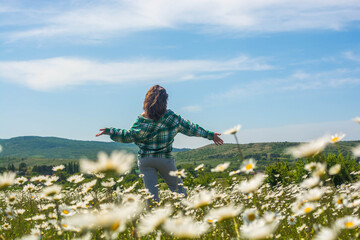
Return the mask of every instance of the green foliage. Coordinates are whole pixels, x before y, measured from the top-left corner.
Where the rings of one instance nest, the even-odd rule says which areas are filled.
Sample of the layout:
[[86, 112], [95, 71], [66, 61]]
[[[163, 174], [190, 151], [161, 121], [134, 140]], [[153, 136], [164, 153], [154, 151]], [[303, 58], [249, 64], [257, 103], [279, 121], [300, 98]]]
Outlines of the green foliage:
[[327, 167], [327, 173], [329, 169], [333, 166], [337, 164], [341, 164], [341, 169], [339, 173], [332, 176], [325, 174], [322, 178], [329, 178], [336, 185], [340, 185], [346, 182], [354, 180], [350, 173], [355, 172], [360, 170], [360, 165], [356, 161], [356, 159], [352, 158], [348, 155], [345, 157], [341, 154], [330, 154], [328, 155], [320, 154], [316, 156], [304, 159], [300, 159], [293, 165], [291, 165], [287, 162], [282, 161], [271, 164], [266, 167], [265, 171], [268, 176], [267, 182], [272, 186], [276, 186], [279, 182], [285, 185], [293, 182], [298, 183], [304, 180], [304, 176], [308, 175], [310, 173], [305, 169], [305, 165], [311, 162], [316, 162], [325, 163]]

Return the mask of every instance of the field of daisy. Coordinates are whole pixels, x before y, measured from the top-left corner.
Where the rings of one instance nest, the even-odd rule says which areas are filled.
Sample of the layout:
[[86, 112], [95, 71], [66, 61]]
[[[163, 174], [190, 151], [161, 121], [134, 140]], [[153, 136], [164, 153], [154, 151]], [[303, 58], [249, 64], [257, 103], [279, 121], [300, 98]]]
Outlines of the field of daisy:
[[[156, 203], [152, 201], [152, 197], [144, 187], [141, 173], [133, 182], [126, 181], [127, 177], [135, 163], [135, 156], [124, 152], [113, 152], [110, 156], [100, 152], [97, 161], [80, 160], [80, 172], [61, 180], [64, 165], [53, 166], [53, 175], [18, 176], [13, 172], [0, 173], [0, 239], [172, 239], [183, 238], [218, 239], [360, 239], [360, 167], [358, 161], [360, 145], [353, 149], [351, 170], [347, 162], [351, 160], [342, 157], [340, 151], [336, 157], [323, 156], [322, 152], [327, 144], [336, 144], [344, 136], [336, 135], [323, 137], [288, 149], [288, 153], [302, 162], [297, 168], [280, 171], [283, 165], [279, 163], [269, 166], [265, 171], [258, 171], [256, 167], [256, 159], [241, 159], [241, 151], [239, 147], [239, 156], [241, 164], [231, 171], [227, 162], [210, 169], [202, 164], [193, 168], [194, 175], [183, 168], [169, 174], [183, 179], [188, 196], [170, 191], [160, 183], [159, 190], [160, 202]], [[212, 179], [215, 181], [196, 184], [188, 179]], [[236, 136], [237, 128], [228, 133]], [[211, 178], [205, 176], [217, 176]], [[300, 177], [297, 181], [295, 176]]]

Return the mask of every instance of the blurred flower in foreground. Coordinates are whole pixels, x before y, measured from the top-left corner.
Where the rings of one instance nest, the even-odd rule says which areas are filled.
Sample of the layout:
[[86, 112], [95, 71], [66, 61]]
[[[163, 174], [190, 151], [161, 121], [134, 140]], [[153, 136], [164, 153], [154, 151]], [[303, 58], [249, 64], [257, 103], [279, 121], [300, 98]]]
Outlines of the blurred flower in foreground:
[[260, 219], [248, 225], [243, 225], [241, 231], [242, 236], [249, 239], [263, 239], [267, 238], [276, 231], [276, 230], [278, 226], [278, 221], [275, 221], [271, 223], [267, 223], [262, 219]]
[[354, 156], [356, 157], [360, 157], [360, 145], [357, 146], [352, 149], [352, 151]]
[[230, 162], [225, 162], [225, 163], [217, 165], [216, 167], [211, 169], [211, 172], [222, 172], [228, 168], [230, 164]]
[[293, 157], [298, 158], [307, 157], [316, 155], [324, 150], [328, 143], [330, 143], [330, 139], [332, 139], [327, 135], [307, 143], [303, 143], [298, 146], [294, 147], [291, 147], [286, 150], [289, 155], [290, 153]]
[[77, 183], [82, 182], [85, 178], [84, 179], [83, 174], [79, 174], [81, 175], [73, 175], [67, 178], [67, 181], [71, 183]]
[[333, 229], [325, 227], [323, 227], [318, 233], [315, 237], [314, 240], [333, 240], [337, 239], [337, 235], [336, 231], [333, 230]]
[[142, 218], [137, 226], [137, 231], [140, 236], [144, 236], [159, 228], [165, 221], [170, 215], [172, 213], [172, 209], [169, 207], [165, 208], [161, 208], [155, 209], [152, 213], [148, 214]]
[[98, 152], [98, 161], [96, 162], [84, 159], [80, 160], [80, 168], [82, 172], [88, 173], [92, 174], [100, 172], [115, 172], [119, 174], [123, 174], [129, 171], [132, 167], [135, 160], [135, 158], [133, 154], [129, 154], [124, 152], [114, 151], [113, 151], [109, 158], [106, 153], [102, 152]]
[[241, 126], [239, 123], [238, 125], [237, 125], [234, 127], [230, 129], [226, 130], [223, 132], [224, 134], [233, 135], [235, 134], [240, 130]]
[[329, 171], [329, 175], [335, 175], [339, 173], [341, 169], [341, 165], [340, 164], [336, 164], [330, 168]]
[[242, 181], [240, 184], [235, 186], [235, 189], [239, 191], [244, 193], [248, 193], [256, 191], [263, 183], [267, 176], [268, 175], [266, 175], [262, 173], [259, 173], [253, 177], [249, 180]]
[[360, 125], [360, 117], [357, 117], [353, 119], [353, 121], [359, 123]]
[[66, 167], [63, 165], [58, 165], [60, 166], [56, 166], [51, 169], [54, 171], [59, 171], [64, 169]]
[[204, 164], [201, 164], [197, 166], [194, 170], [197, 171], [205, 169], [204, 168]]
[[16, 173], [10, 172], [6, 172], [1, 175], [0, 176], [0, 189], [5, 188], [5, 187], [13, 185], [15, 183], [15, 179]]
[[300, 183], [300, 187], [305, 188], [312, 188], [316, 186], [320, 183], [320, 177], [318, 176], [315, 176], [308, 178], [304, 180], [304, 181]]
[[213, 195], [210, 191], [206, 190], [203, 190], [198, 193], [194, 195], [188, 200], [184, 200], [184, 204], [188, 206], [190, 208], [197, 209], [201, 207], [206, 206], [212, 203], [213, 199]]
[[2, 151], [2, 146], [0, 144], [0, 154]]
[[337, 220], [335, 223], [336, 228], [340, 230], [343, 229], [352, 229], [357, 228], [360, 224], [360, 219], [358, 217], [352, 216], [346, 216], [342, 218]]
[[241, 171], [246, 173], [248, 174], [253, 171], [256, 166], [256, 161], [252, 158], [246, 160], [242, 163], [241, 167]]
[[191, 217], [177, 217], [179, 218], [167, 219], [163, 225], [164, 230], [168, 233], [176, 237], [183, 238], [197, 238], [199, 237], [207, 231], [209, 227], [207, 224], [194, 221]]
[[170, 176], [177, 177], [181, 178], [181, 177], [185, 178], [186, 176], [186, 174], [185, 169], [180, 169], [182, 170], [170, 171], [169, 174]]
[[219, 208], [215, 209], [211, 209], [207, 217], [204, 218], [209, 219], [213, 219], [217, 221], [218, 222], [220, 222], [227, 219], [236, 217], [237, 216], [241, 213], [242, 209], [242, 207], [232, 206], [234, 205], [228, 205], [230, 206], [226, 206]]

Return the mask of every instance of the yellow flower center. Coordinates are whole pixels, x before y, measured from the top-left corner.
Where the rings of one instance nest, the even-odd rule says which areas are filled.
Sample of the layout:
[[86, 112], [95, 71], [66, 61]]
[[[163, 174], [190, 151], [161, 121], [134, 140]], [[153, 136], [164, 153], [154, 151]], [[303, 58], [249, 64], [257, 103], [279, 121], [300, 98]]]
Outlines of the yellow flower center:
[[213, 220], [211, 219], [208, 220], [209, 223], [213, 223]]
[[246, 165], [245, 169], [247, 170], [251, 170], [253, 167], [253, 165], [251, 164], [247, 164], [249, 165]]
[[219, 169], [222, 170], [223, 170], [223, 166], [219, 166]]
[[250, 221], [254, 221], [255, 219], [255, 214], [250, 214], [249, 213], [248, 218]]
[[69, 226], [66, 224], [62, 224], [62, 226], [66, 228], [67, 227]]
[[121, 222], [117, 221], [111, 225], [110, 230], [113, 231], [117, 230], [119, 228], [120, 224], [120, 223]]
[[342, 204], [343, 200], [342, 202], [342, 199], [338, 199], [337, 202], [338, 204]]
[[65, 214], [69, 214], [69, 211], [65, 210], [63, 210], [62, 213]]
[[354, 223], [352, 222], [346, 222], [345, 225], [347, 228], [353, 227], [354, 225]]
[[290, 218], [290, 221], [293, 222], [294, 222], [294, 218]]
[[339, 141], [339, 137], [333, 137], [335, 138], [331, 138], [333, 139], [330, 141], [335, 142]]
[[304, 210], [305, 213], [309, 213], [312, 209], [311, 207], [306, 207]]

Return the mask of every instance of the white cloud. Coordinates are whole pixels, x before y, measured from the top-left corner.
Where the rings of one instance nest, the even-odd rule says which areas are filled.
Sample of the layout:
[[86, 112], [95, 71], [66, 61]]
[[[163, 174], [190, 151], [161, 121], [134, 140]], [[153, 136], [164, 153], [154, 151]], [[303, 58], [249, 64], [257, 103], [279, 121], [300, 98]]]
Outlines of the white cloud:
[[348, 51], [344, 53], [345, 58], [346, 58], [353, 61], [358, 62], [360, 62], [360, 55], [357, 55], [350, 51]]
[[72, 58], [54, 58], [38, 60], [22, 61], [14, 61], [0, 62], [0, 78], [9, 81], [28, 86], [34, 90], [45, 91], [63, 87], [80, 85], [85, 84], [117, 83], [132, 82], [136, 81], [140, 82], [149, 81], [165, 82], [174, 81], [184, 81], [215, 78], [234, 71], [258, 71], [271, 69], [271, 66], [263, 63], [261, 59], [251, 58], [244, 56], [239, 57], [227, 60], [151, 60], [150, 59], [129, 61], [107, 62], [94, 61], [86, 59]]
[[[360, 0], [306, 0], [300, 1], [278, 0], [189, 0], [176, 1], [162, 0], [136, 0], [128, 1], [124, 0], [112, 1], [69, 1], [56, 3], [52, 1], [52, 5], [35, 5], [30, 9], [28, 5], [21, 10], [6, 12], [7, 6], [2, 7], [7, 19], [12, 19], [18, 23], [21, 18], [26, 26], [33, 22], [33, 26], [18, 31], [5, 33], [7, 37], [13, 40], [25, 38], [59, 36], [77, 36], [101, 38], [107, 38], [117, 34], [156, 29], [176, 29], [196, 26], [201, 30], [207, 32], [275, 32], [315, 29], [326, 29], [339, 30], [356, 21], [360, 21]], [[59, 6], [57, 12], [55, 6]]]
[[249, 83], [245, 83], [241, 86], [233, 86], [230, 90], [217, 94], [212, 98], [226, 98], [231, 99], [264, 94], [282, 92], [302, 90], [306, 90], [330, 88], [334, 88], [344, 86], [353, 86], [360, 85], [360, 79], [359, 77], [360, 69], [344, 69], [341, 68], [330, 71], [322, 72], [311, 72], [297, 71], [288, 77], [282, 78], [273, 78], [254, 81]]
[[200, 112], [202, 109], [202, 107], [198, 105], [191, 105], [183, 107], [180, 109], [187, 112]]

